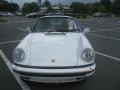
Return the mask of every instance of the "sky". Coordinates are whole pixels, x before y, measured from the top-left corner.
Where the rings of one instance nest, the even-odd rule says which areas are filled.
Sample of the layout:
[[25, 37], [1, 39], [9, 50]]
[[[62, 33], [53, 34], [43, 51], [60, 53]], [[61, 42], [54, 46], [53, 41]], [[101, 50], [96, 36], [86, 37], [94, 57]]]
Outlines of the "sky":
[[[60, 3], [67, 5], [68, 5], [73, 2], [79, 2], [90, 3], [98, 1], [101, 1], [99, 0], [49, 0], [52, 4], [52, 5]], [[37, 2], [37, 0], [12, 0], [12, 2], [16, 2], [17, 3], [21, 6], [26, 2]], [[7, 0], [10, 2], [11, 2], [11, 0]], [[41, 0], [44, 1], [46, 0]]]

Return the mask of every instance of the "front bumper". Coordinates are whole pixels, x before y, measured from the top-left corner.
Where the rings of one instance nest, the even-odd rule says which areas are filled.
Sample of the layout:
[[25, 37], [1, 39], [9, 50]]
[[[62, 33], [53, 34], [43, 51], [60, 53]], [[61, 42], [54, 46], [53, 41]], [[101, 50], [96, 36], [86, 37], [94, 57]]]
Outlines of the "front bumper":
[[59, 67], [61, 68], [55, 67], [54, 68], [48, 67], [39, 67], [25, 66], [16, 64], [12, 64], [13, 71], [18, 75], [23, 78], [30, 81], [40, 82], [51, 83], [56, 83], [71, 82], [78, 81], [82, 79], [83, 78], [91, 76], [93, 73], [94, 75], [96, 65], [94, 64], [96, 63], [92, 63], [92, 64], [82, 66], [68, 67]]

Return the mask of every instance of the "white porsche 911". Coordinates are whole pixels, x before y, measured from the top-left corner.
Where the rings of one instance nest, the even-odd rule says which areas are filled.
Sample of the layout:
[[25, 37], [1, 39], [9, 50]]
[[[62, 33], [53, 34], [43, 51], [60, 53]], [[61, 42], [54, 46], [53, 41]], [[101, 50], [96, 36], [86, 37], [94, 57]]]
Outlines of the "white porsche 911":
[[65, 16], [45, 16], [40, 18], [39, 18], [36, 23], [32, 29], [28, 28], [27, 29], [27, 30], [31, 31], [19, 44], [14, 51], [13, 56], [13, 61], [12, 65], [13, 71], [23, 79], [25, 80], [37, 82], [53, 83], [57, 83], [72, 82], [79, 81], [88, 77], [94, 74], [96, 65], [95, 64], [94, 59], [95, 61], [95, 53], [91, 45], [87, 39], [84, 34], [88, 32], [89, 29], [84, 29], [84, 31], [82, 32], [77, 22], [73, 17]]

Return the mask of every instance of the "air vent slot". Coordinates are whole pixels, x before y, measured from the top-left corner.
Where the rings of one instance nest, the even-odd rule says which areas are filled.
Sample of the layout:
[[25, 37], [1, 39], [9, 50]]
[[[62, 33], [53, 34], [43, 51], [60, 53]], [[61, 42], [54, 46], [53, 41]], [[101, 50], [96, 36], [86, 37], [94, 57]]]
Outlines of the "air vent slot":
[[48, 32], [44, 34], [47, 35], [66, 35], [66, 33], [62, 32], [58, 33], [60, 32]]

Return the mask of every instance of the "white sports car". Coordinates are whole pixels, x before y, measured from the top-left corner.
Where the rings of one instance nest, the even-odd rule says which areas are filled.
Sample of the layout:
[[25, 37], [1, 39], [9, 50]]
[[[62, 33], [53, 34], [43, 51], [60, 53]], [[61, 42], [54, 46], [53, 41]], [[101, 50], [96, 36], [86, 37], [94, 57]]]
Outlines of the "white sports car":
[[28, 28], [26, 29], [32, 32], [28, 34], [19, 44], [14, 51], [13, 56], [13, 61], [12, 65], [13, 71], [23, 79], [25, 80], [37, 82], [54, 83], [74, 82], [77, 81], [84, 79], [94, 74], [96, 65], [94, 61], [95, 57], [95, 53], [91, 45], [87, 39], [84, 34], [90, 29], [84, 29], [84, 31], [82, 32], [77, 22], [73, 17], [65, 16], [45, 16], [40, 18], [39, 18], [36, 23], [32, 29]]

